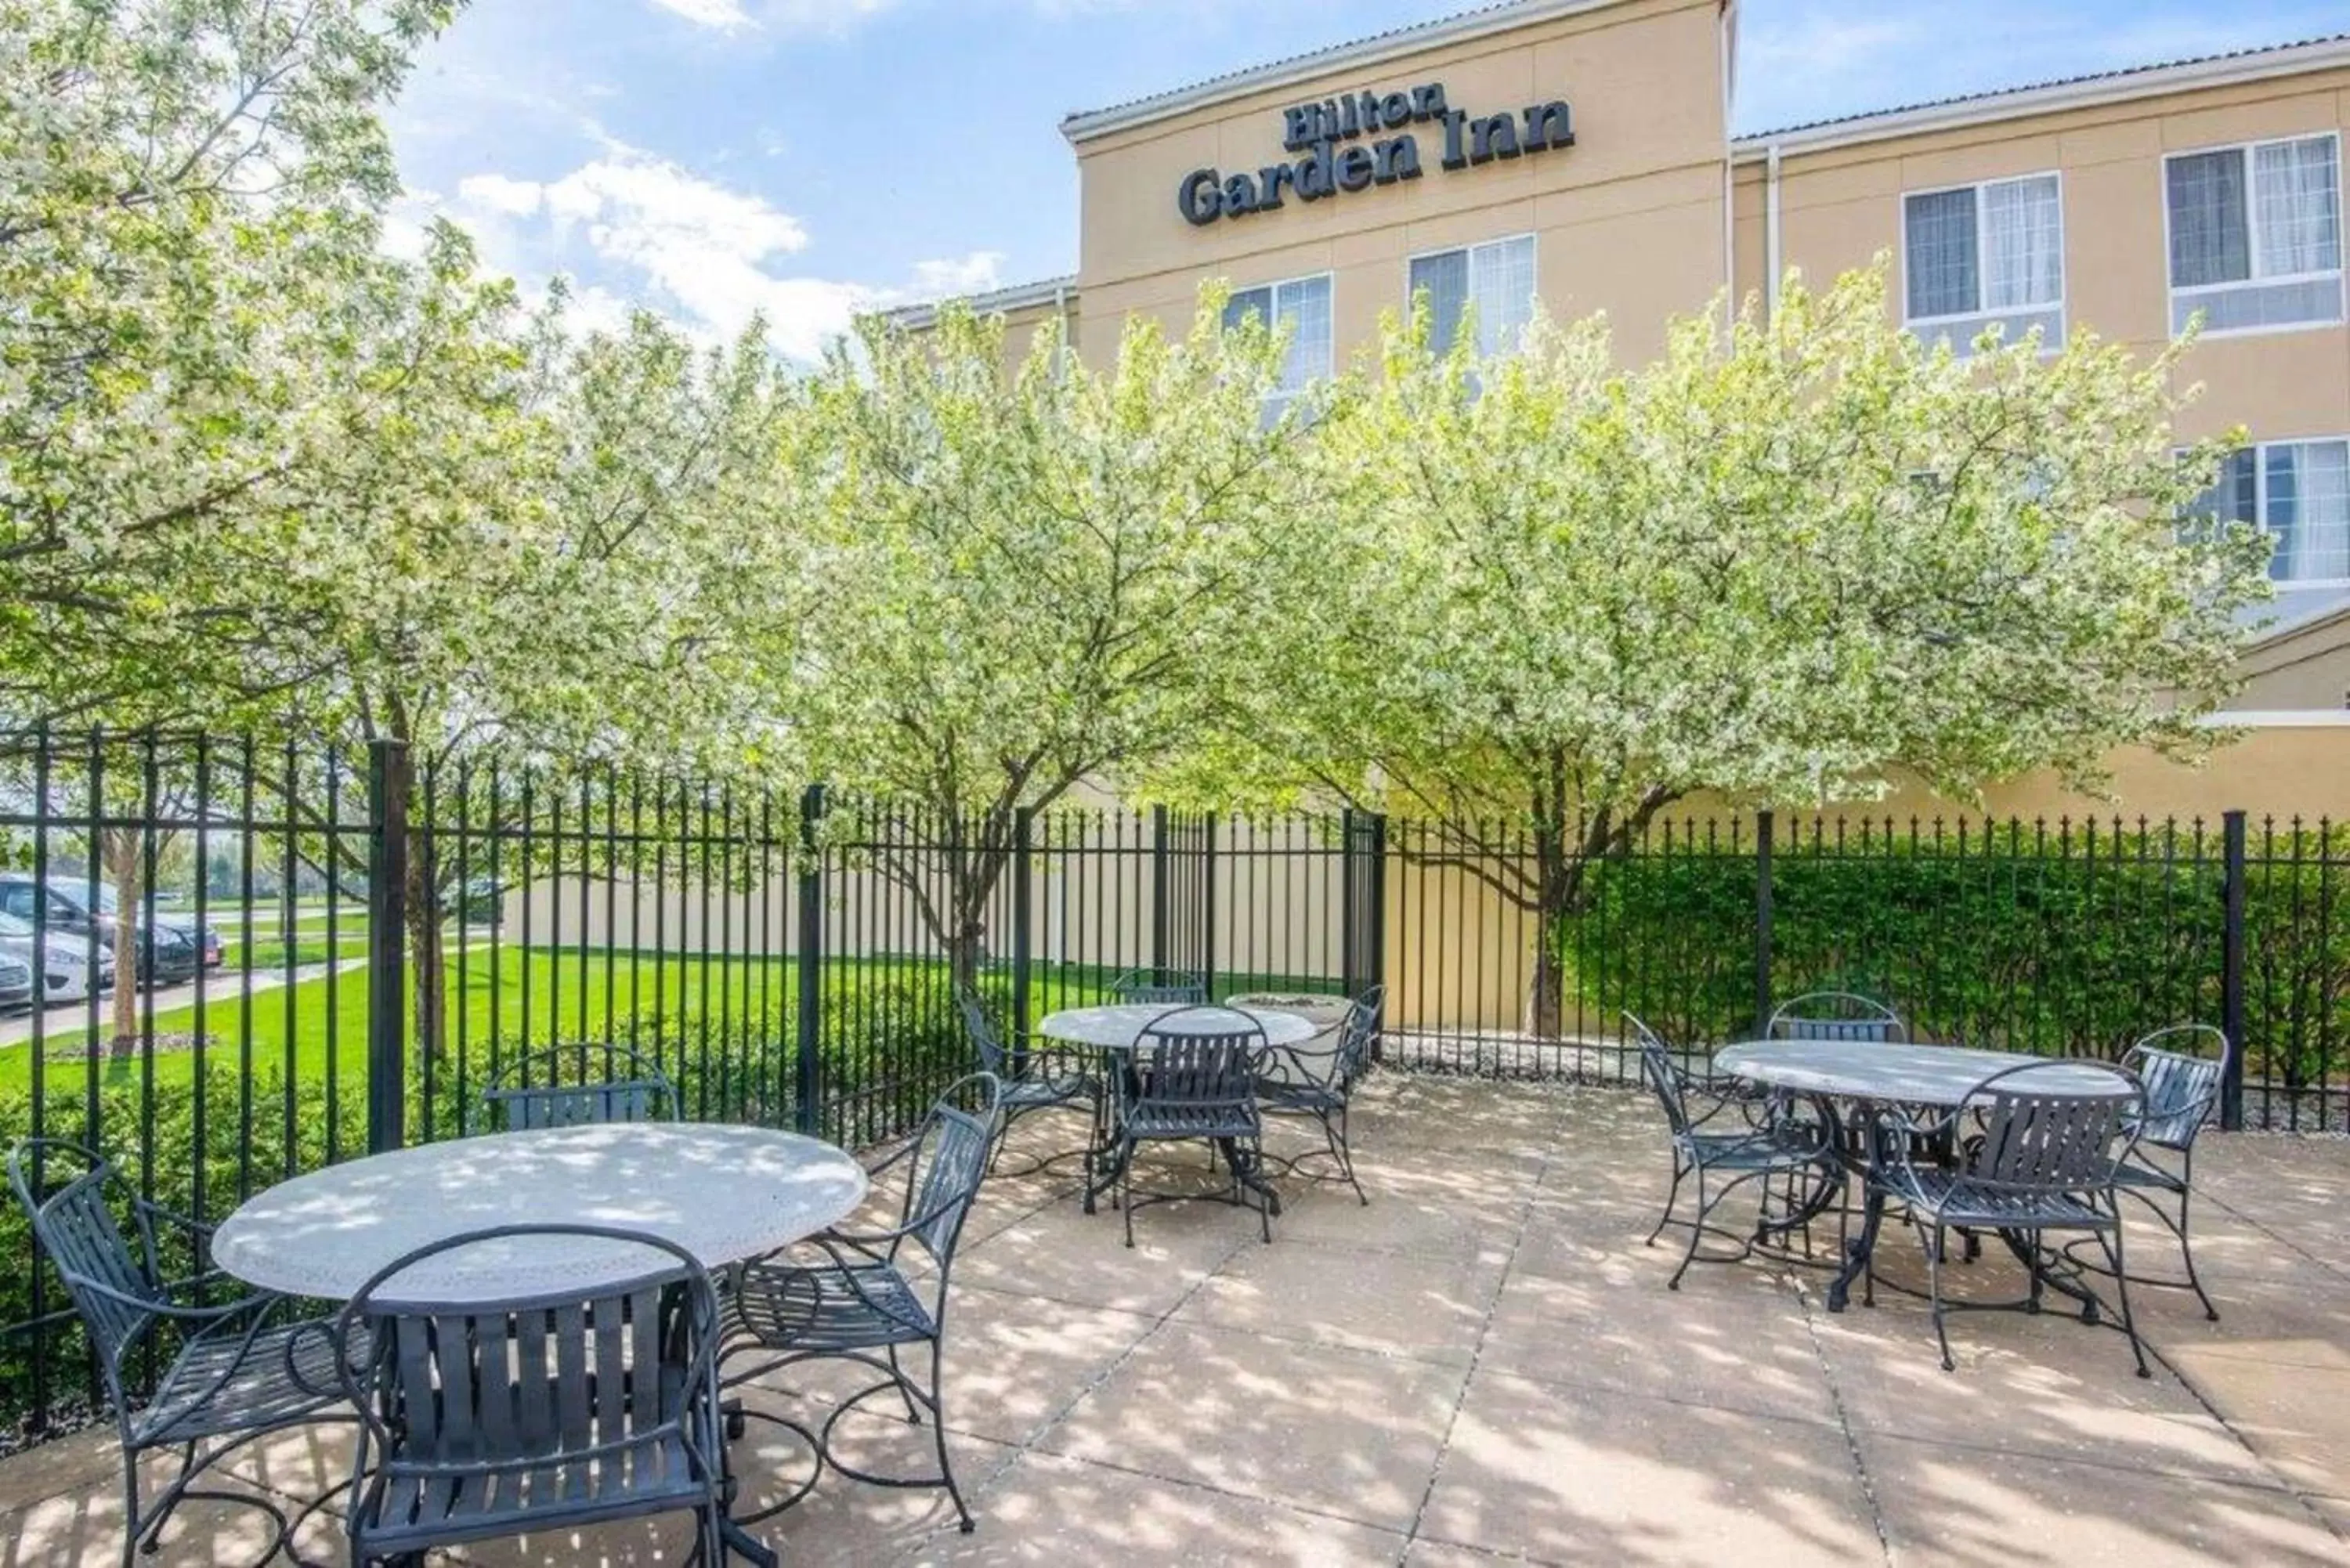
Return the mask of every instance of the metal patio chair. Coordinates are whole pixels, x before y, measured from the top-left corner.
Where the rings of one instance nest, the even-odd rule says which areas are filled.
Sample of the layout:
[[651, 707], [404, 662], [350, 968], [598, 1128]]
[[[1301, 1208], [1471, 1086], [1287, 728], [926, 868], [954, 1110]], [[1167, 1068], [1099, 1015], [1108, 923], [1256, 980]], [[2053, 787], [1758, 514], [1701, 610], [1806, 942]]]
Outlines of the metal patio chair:
[[1802, 994], [1776, 1006], [1765, 1029], [1769, 1038], [1885, 1043], [1908, 1043], [1909, 1033], [1899, 1015], [1889, 1006], [1859, 993], [1824, 991]]
[[[1221, 1154], [1232, 1178], [1227, 1200], [1246, 1207], [1246, 1194], [1255, 1194], [1263, 1240], [1271, 1241], [1270, 1218], [1278, 1201], [1263, 1175], [1258, 1085], [1271, 1057], [1263, 1029], [1253, 1020], [1235, 1029], [1226, 1010], [1179, 1006], [1153, 1020], [1139, 1035], [1130, 1071], [1112, 1075], [1111, 1159], [1128, 1247], [1133, 1247], [1133, 1215], [1137, 1206], [1195, 1196], [1184, 1193], [1134, 1193], [1131, 1176], [1140, 1148], [1146, 1143], [1201, 1140]], [[1179, 1027], [1188, 1016], [1213, 1019], [1213, 1029], [1194, 1032]]]
[[1269, 1048], [1269, 1061], [1256, 1088], [1260, 1107], [1265, 1115], [1310, 1117], [1319, 1125], [1326, 1148], [1307, 1151], [1286, 1161], [1286, 1169], [1295, 1172], [1302, 1160], [1322, 1156], [1335, 1162], [1336, 1174], [1317, 1179], [1343, 1180], [1352, 1187], [1365, 1207], [1368, 1201], [1353, 1167], [1347, 1121], [1354, 1087], [1369, 1070], [1384, 1005], [1385, 986], [1375, 984], [1352, 1002], [1334, 1035], [1326, 1033], [1300, 1045]]
[[[2220, 1315], [2199, 1280], [2191, 1247], [2190, 1210], [2194, 1148], [2200, 1131], [2215, 1114], [2234, 1047], [2223, 1031], [2208, 1023], [2169, 1026], [2142, 1038], [2122, 1057], [2121, 1067], [2137, 1075], [2145, 1089], [2146, 1107], [2130, 1156], [2115, 1168], [2116, 1189], [2137, 1199], [2168, 1229], [2180, 1246], [2188, 1279], [2137, 1275], [2130, 1282], [2150, 1287], [2192, 1289], [2212, 1322]], [[2216, 1056], [2203, 1053], [2216, 1047]]]
[[[86, 1329], [115, 1417], [123, 1457], [126, 1525], [122, 1561], [126, 1567], [155, 1547], [177, 1504], [189, 1497], [258, 1507], [276, 1521], [273, 1558], [309, 1511], [290, 1518], [272, 1502], [250, 1492], [199, 1490], [193, 1484], [203, 1473], [248, 1441], [286, 1428], [345, 1416], [328, 1322], [294, 1316], [289, 1298], [267, 1292], [207, 1304], [163, 1277], [157, 1233], [165, 1228], [188, 1235], [200, 1258], [211, 1228], [144, 1199], [115, 1167], [87, 1147], [62, 1139], [21, 1141], [7, 1157], [7, 1179], [30, 1219], [39, 1248], [56, 1266]], [[127, 1365], [168, 1329], [182, 1339], [142, 1405], [135, 1407]], [[151, 1507], [142, 1510], [140, 1460], [158, 1449], [178, 1450], [179, 1469]], [[126, 1236], [117, 1211], [129, 1215], [131, 1233]]]
[[1205, 977], [1196, 972], [1143, 970], [1128, 970], [1113, 978], [1107, 989], [1114, 1004], [1202, 1005], [1208, 1001], [1208, 988]]
[[[646, 1231], [587, 1225], [506, 1226], [444, 1239], [405, 1254], [369, 1279], [336, 1318], [337, 1366], [361, 1422], [346, 1523], [354, 1564], [421, 1559], [426, 1549], [679, 1511], [695, 1514], [698, 1563], [712, 1566], [725, 1562], [725, 1492], [713, 1355], [718, 1307], [710, 1278], [691, 1253]], [[418, 1263], [449, 1252], [517, 1241], [624, 1242], [645, 1251], [644, 1271], [634, 1279], [491, 1302], [418, 1303], [397, 1295], [399, 1277]]]
[[[516, 1131], [592, 1124], [675, 1120], [681, 1101], [672, 1081], [647, 1056], [626, 1044], [600, 1043], [558, 1044], [519, 1056], [504, 1064], [482, 1096], [490, 1130]], [[600, 1081], [588, 1075], [599, 1064], [604, 1075]]]
[[[784, 1426], [808, 1440], [817, 1458], [815, 1472], [785, 1500], [743, 1518], [750, 1522], [797, 1503], [828, 1467], [855, 1480], [892, 1488], [943, 1488], [953, 1501], [964, 1533], [975, 1527], [951, 1469], [942, 1407], [943, 1351], [952, 1270], [964, 1224], [981, 1189], [1001, 1127], [1001, 1086], [993, 1075], [979, 1073], [951, 1085], [908, 1143], [871, 1169], [876, 1177], [902, 1164], [906, 1175], [897, 1226], [875, 1232], [837, 1226], [800, 1245], [732, 1270], [718, 1356], [722, 1368], [746, 1356], [752, 1364], [724, 1373], [723, 1387], [733, 1388], [799, 1363], [821, 1359], [850, 1361], [879, 1374], [877, 1381], [841, 1400], [816, 1432], [775, 1416], [730, 1404], [725, 1412], [729, 1437], [740, 1437], [749, 1418]], [[842, 1462], [833, 1451], [833, 1431], [841, 1418], [870, 1398], [894, 1390], [910, 1423], [931, 1426], [939, 1474], [909, 1478], [877, 1475]], [[930, 1376], [920, 1381], [901, 1365], [901, 1350], [926, 1346]], [[900, 1262], [909, 1243], [929, 1262], [925, 1278]]]
[[[2048, 1285], [2082, 1301], [2084, 1322], [2097, 1323], [2103, 1308], [2093, 1292], [2053, 1278], [2042, 1239], [2052, 1232], [2095, 1239], [2116, 1286], [2121, 1319], [2141, 1376], [2151, 1376], [2131, 1311], [2115, 1172], [2131, 1159], [2146, 1118], [2147, 1097], [2136, 1076], [2108, 1064], [2070, 1060], [2027, 1063], [1985, 1077], [1963, 1106], [1922, 1121], [1898, 1106], [1878, 1114], [1878, 1152], [1868, 1180], [1906, 1205], [1927, 1256], [1929, 1300], [1944, 1370], [1954, 1370], [1945, 1319], [1958, 1310], [2040, 1310]], [[2012, 1303], [1946, 1303], [1939, 1285], [1947, 1233], [1953, 1229], [1999, 1234], [2025, 1264], [2030, 1283], [2027, 1297]], [[1965, 1124], [1956, 1163], [1919, 1165], [1912, 1152], [1950, 1136]], [[2066, 1088], [2084, 1074], [2111, 1077], [2110, 1093]]]
[[[1091, 1118], [1090, 1136], [1098, 1136], [1103, 1112], [1103, 1090], [1100, 1075], [1085, 1068], [1080, 1059], [1066, 1052], [1030, 1045], [1017, 1054], [1007, 1048], [994, 1021], [979, 997], [965, 995], [959, 1000], [965, 1027], [978, 1055], [982, 1070], [996, 1078], [1001, 1086], [1002, 1133], [1006, 1138], [1017, 1119], [1034, 1112], [1051, 1110], [1082, 1110]], [[1045, 1157], [1022, 1173], [1033, 1173], [1054, 1162]], [[990, 1166], [1000, 1160], [1003, 1137]]]
[[1779, 1176], [1825, 1178], [1838, 1168], [1826, 1129], [1817, 1123], [1783, 1115], [1739, 1086], [1714, 1084], [1690, 1073], [1661, 1037], [1642, 1020], [1627, 1012], [1625, 1016], [1638, 1038], [1643, 1075], [1665, 1112], [1671, 1147], [1671, 1181], [1665, 1210], [1646, 1241], [1650, 1246], [1673, 1224], [1682, 1182], [1695, 1179], [1697, 1206], [1688, 1247], [1668, 1286], [1676, 1291], [1708, 1233], [1734, 1241], [1740, 1249], [1733, 1258], [1707, 1261], [1742, 1261], [1753, 1247], [1753, 1233], [1736, 1234], [1707, 1223], [1711, 1213], [1735, 1189], [1750, 1181]]

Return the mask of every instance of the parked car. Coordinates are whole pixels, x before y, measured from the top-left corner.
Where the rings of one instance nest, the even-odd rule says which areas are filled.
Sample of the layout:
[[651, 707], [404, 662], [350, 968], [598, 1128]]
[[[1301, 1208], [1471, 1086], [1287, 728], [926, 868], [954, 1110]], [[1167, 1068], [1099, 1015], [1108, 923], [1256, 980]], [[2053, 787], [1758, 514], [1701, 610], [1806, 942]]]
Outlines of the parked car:
[[14, 1012], [29, 1008], [33, 995], [32, 973], [29, 966], [20, 959], [0, 955], [0, 1012]]
[[[152, 935], [133, 944], [133, 972], [140, 982], [168, 985], [191, 980], [203, 968], [218, 967], [224, 954], [218, 929], [186, 918], [158, 913], [154, 916]], [[99, 883], [93, 904], [90, 885], [84, 879], [53, 876], [46, 883], [47, 929], [51, 933], [95, 938], [120, 957], [120, 928], [124, 924], [112, 887]], [[31, 875], [21, 873], [0, 873], [0, 911], [33, 922], [36, 898], [44, 890]], [[134, 910], [128, 922], [133, 933], [138, 931], [138, 912]]]
[[[28, 919], [0, 910], [0, 955], [21, 961], [31, 968], [39, 982], [38, 992], [47, 1005], [86, 1000], [91, 992], [93, 943], [88, 938], [54, 931], [48, 932], [36, 955], [34, 927]], [[100, 943], [95, 945], [97, 990], [102, 993], [113, 990], [117, 967], [111, 950]]]

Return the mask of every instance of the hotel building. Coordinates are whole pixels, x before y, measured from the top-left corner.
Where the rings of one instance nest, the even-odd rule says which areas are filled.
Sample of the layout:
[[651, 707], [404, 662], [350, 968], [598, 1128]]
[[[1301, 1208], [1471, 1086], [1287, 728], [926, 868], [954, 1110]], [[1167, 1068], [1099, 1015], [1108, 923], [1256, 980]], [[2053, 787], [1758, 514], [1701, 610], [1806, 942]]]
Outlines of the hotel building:
[[[1285, 381], [1294, 388], [1335, 371], [1423, 286], [1448, 334], [1471, 302], [1483, 348], [1504, 350], [1536, 304], [1561, 319], [1605, 310], [1627, 363], [1655, 355], [1669, 317], [1704, 308], [1722, 290], [1768, 302], [1787, 266], [1818, 282], [1889, 254], [1892, 309], [1918, 335], [1965, 344], [1990, 322], [2057, 340], [2085, 328], [2152, 354], [2199, 313], [2205, 327], [2181, 373], [2207, 389], [2180, 422], [2181, 441], [2241, 426], [2251, 439], [2225, 473], [2216, 504], [2274, 534], [2276, 593], [2248, 656], [2236, 714], [2245, 736], [2198, 772], [2129, 754], [2115, 759], [2120, 805], [2130, 813], [2249, 809], [2350, 815], [2350, 347], [2344, 284], [2343, 139], [2350, 119], [2350, 35], [2075, 78], [1751, 134], [1730, 130], [1739, 63], [1735, 0], [1509, 0], [1480, 9], [1067, 118], [1062, 125], [1080, 170], [1080, 244], [1076, 274], [979, 296], [971, 303], [1007, 318], [1012, 354], [1055, 316], [1088, 361], [1113, 355], [1123, 319], [1139, 311], [1183, 325], [1206, 278], [1229, 280], [1235, 310], [1258, 309], [1293, 329]], [[1994, 795], [2000, 811], [2082, 810], [2046, 781], [2020, 780]]]

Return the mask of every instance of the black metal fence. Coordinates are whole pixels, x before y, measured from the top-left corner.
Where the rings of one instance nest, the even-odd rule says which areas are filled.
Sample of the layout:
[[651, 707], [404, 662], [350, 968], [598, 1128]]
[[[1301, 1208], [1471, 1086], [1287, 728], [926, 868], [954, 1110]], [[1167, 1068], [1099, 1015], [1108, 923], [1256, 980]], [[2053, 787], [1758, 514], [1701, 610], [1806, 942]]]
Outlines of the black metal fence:
[[[1822, 988], [1864, 992], [1894, 1002], [1921, 1037], [2041, 1054], [2117, 1057], [2137, 1036], [2176, 1021], [2220, 1023], [2242, 1047], [2227, 1108], [2231, 1124], [2336, 1132], [2350, 1127], [2350, 829], [2324, 821], [2201, 821], [1907, 819], [1761, 815], [1660, 821], [1589, 866], [1575, 903], [1554, 922], [1538, 921], [1538, 846], [1510, 828], [1461, 835], [1403, 822], [1390, 827], [1388, 975], [1394, 986], [1389, 1056], [1427, 1069], [1627, 1080], [1638, 1068], [1621, 1014], [1636, 1012], [1695, 1056], [1760, 1030], [1776, 1001]], [[1558, 1002], [1541, 1008], [1545, 962]]]
[[[898, 805], [543, 764], [414, 765], [390, 745], [348, 760], [195, 734], [42, 734], [0, 737], [0, 912], [21, 909], [25, 933], [0, 920], [0, 945], [44, 949], [34, 1005], [0, 1013], [0, 1147], [36, 1135], [100, 1147], [150, 1196], [208, 1222], [283, 1178], [370, 1150], [457, 1135], [477, 1123], [484, 1088], [503, 1074], [600, 1074], [595, 1042], [625, 1044], [659, 1063], [691, 1116], [796, 1127], [858, 1147], [897, 1136], [971, 1063], [955, 1002], [960, 981], [1024, 1028], [1056, 1008], [1096, 1001], [1124, 970], [1199, 971], [1220, 991], [1358, 989], [1373, 962], [1356, 924], [1334, 919], [1350, 888], [1376, 886], [1367, 819], [1209, 816], [1103, 808], [954, 822]], [[0, 1285], [0, 1413], [37, 1428], [95, 1397], [78, 1333], [48, 1271], [23, 1268]], [[0, 1245], [30, 1255], [24, 1216], [0, 1201]], [[124, 950], [139, 961], [109, 988], [105, 967]]]
[[[1563, 913], [1541, 919], [1548, 859], [1516, 828], [1462, 833], [1363, 815], [1215, 815], [1097, 808], [948, 821], [896, 805], [539, 764], [415, 766], [389, 746], [351, 760], [201, 735], [0, 735], [0, 950], [38, 948], [38, 1005], [0, 1017], [0, 1145], [37, 1134], [100, 1147], [151, 1197], [209, 1221], [283, 1177], [371, 1149], [461, 1133], [500, 1074], [601, 1072], [594, 1043], [625, 1044], [660, 1064], [692, 1116], [799, 1127], [858, 1147], [899, 1133], [970, 1061], [955, 1001], [968, 985], [1022, 1033], [1131, 970], [1201, 973], [1215, 992], [1389, 991], [1385, 1059], [1419, 1069], [1627, 1080], [1633, 1067], [1620, 1013], [1638, 1012], [1695, 1054], [1754, 1031], [1774, 1000], [1814, 988], [1862, 989], [1891, 999], [1924, 1035], [2049, 1054], [2116, 1054], [2140, 1033], [2178, 1020], [2219, 1021], [2245, 1046], [2230, 1116], [2251, 1125], [2340, 1131], [2350, 1122], [2349, 830], [2324, 822], [2049, 823], [1721, 816], [1659, 823], [1589, 865]], [[19, 1269], [0, 1288], [0, 1411], [36, 1427], [93, 1397], [79, 1338], [46, 1270]], [[0, 1244], [29, 1255], [23, 1215], [0, 1204]]]

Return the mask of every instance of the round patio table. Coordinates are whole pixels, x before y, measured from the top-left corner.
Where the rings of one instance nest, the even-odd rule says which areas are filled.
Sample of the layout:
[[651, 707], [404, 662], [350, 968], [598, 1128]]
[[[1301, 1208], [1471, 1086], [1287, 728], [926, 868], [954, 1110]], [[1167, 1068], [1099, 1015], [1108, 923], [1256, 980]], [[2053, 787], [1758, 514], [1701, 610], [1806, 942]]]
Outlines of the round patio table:
[[[1866, 1122], [1871, 1108], [1886, 1105], [1954, 1111], [1970, 1102], [1985, 1079], [2009, 1069], [2038, 1064], [2046, 1068], [2033, 1083], [2052, 1092], [2126, 1097], [2133, 1091], [2109, 1070], [2026, 1054], [1954, 1046], [1859, 1041], [1772, 1039], [1736, 1043], [1718, 1050], [1712, 1060], [1716, 1072], [1804, 1096], [1819, 1104], [1831, 1125], [1856, 1126]], [[1862, 1177], [1865, 1198], [1862, 1225], [1826, 1294], [1830, 1312], [1846, 1310], [1851, 1284], [1867, 1269], [1881, 1227], [1886, 1197], [1866, 1169], [1867, 1140], [1864, 1136], [1848, 1147], [1842, 1139], [1831, 1141], [1846, 1173]], [[1806, 1220], [1825, 1210], [1827, 1193], [1798, 1217]]]
[[1322, 1027], [1300, 1013], [1267, 1008], [1243, 1008], [1156, 1003], [1126, 1003], [1062, 1010], [1047, 1015], [1035, 1028], [1043, 1037], [1107, 1051], [1132, 1052], [1142, 1035], [1158, 1019], [1170, 1018], [1171, 1033], [1207, 1034], [1238, 1033], [1253, 1025], [1263, 1030], [1268, 1045], [1283, 1048], [1312, 1040]]
[[[1061, 1010], [1046, 1016], [1036, 1026], [1036, 1033], [1045, 1038], [1093, 1048], [1104, 1054], [1103, 1072], [1129, 1072], [1142, 1036], [1161, 1019], [1169, 1020], [1169, 1033], [1226, 1034], [1259, 1028], [1271, 1047], [1289, 1047], [1307, 1043], [1322, 1032], [1323, 1026], [1299, 1013], [1267, 1008], [1155, 1003], [1123, 1003]], [[1082, 1206], [1088, 1214], [1118, 1178], [1116, 1128], [1109, 1124], [1107, 1096], [1097, 1108], [1094, 1139], [1087, 1153], [1087, 1173]], [[1278, 1213], [1278, 1199], [1267, 1190], [1267, 1200]]]
[[[212, 1241], [214, 1262], [235, 1278], [265, 1289], [317, 1299], [347, 1300], [382, 1268], [417, 1248], [472, 1231], [521, 1224], [584, 1224], [641, 1230], [675, 1242], [712, 1270], [774, 1251], [817, 1232], [853, 1210], [868, 1190], [865, 1170], [842, 1149], [806, 1136], [750, 1127], [646, 1122], [530, 1129], [421, 1145], [331, 1166], [281, 1183], [246, 1200], [219, 1226]], [[487, 1303], [577, 1285], [587, 1292], [624, 1284], [646, 1267], [642, 1249], [590, 1237], [504, 1237], [423, 1261], [382, 1287], [377, 1296], [390, 1305]]]

